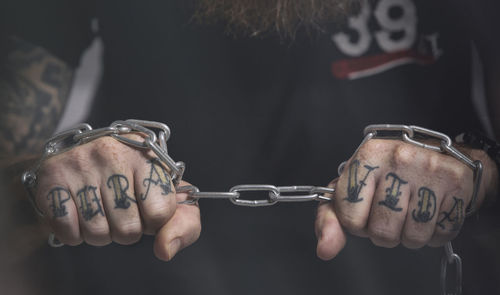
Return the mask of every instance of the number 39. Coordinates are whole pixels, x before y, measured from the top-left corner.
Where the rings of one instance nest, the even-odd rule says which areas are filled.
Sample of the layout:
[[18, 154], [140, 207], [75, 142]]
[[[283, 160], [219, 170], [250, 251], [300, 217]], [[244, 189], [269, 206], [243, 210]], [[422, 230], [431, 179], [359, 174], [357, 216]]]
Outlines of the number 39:
[[[411, 47], [416, 40], [417, 22], [416, 8], [412, 0], [380, 0], [373, 11], [374, 16], [380, 26], [380, 30], [374, 32], [373, 37], [369, 30], [368, 24], [371, 14], [371, 7], [367, 0], [363, 0], [361, 10], [358, 16], [349, 18], [348, 27], [356, 32], [358, 36], [356, 40], [352, 40], [349, 34], [342, 32], [333, 35], [332, 39], [337, 46], [344, 54], [352, 56], [359, 56], [364, 54], [369, 48], [373, 38], [375, 38], [376, 42], [381, 49], [386, 52], [393, 52], [407, 49]], [[391, 9], [399, 9], [401, 13], [391, 16]]]

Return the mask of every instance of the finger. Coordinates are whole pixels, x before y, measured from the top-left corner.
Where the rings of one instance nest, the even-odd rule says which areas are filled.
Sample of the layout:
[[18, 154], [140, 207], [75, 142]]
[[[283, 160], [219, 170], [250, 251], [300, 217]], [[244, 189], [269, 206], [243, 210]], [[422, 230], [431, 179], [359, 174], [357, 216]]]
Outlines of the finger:
[[173, 215], [176, 209], [176, 201], [170, 176], [157, 157], [148, 160], [144, 159], [139, 160], [135, 170], [134, 177], [136, 196], [143, 223], [143, 231], [147, 234], [156, 234], [159, 228], [165, 224]]
[[401, 237], [403, 246], [413, 249], [424, 247], [430, 240], [435, 230], [437, 215], [437, 210], [443, 198], [443, 192], [439, 190], [439, 185], [430, 185], [426, 186], [421, 186], [412, 192], [409, 204], [403, 231]]
[[60, 242], [69, 245], [78, 245], [83, 241], [80, 233], [77, 210], [72, 198], [71, 193], [64, 182], [61, 182], [62, 178], [59, 178], [59, 182], [52, 181], [52, 179], [48, 179], [45, 181], [40, 181], [38, 188], [39, 193], [36, 199], [37, 206], [41, 209], [49, 225]]
[[385, 177], [379, 180], [371, 208], [367, 229], [369, 235], [372, 242], [378, 246], [391, 248], [397, 246], [400, 242], [400, 237], [407, 211], [410, 194], [410, 188], [407, 181], [394, 172], [388, 172]]
[[[200, 213], [199, 209], [197, 205], [191, 205], [179, 204], [172, 218], [159, 230], [154, 242], [154, 252], [157, 257], [162, 260], [169, 261], [182, 249], [192, 244], [199, 238], [201, 230]], [[180, 193], [175, 195], [178, 202], [186, 200], [188, 194], [184, 193]], [[184, 182], [180, 185], [189, 185]]]
[[133, 178], [131, 173], [123, 174], [120, 171], [126, 170], [118, 168], [116, 169], [111, 168], [109, 171], [102, 174], [107, 176], [101, 186], [102, 199], [105, 212], [110, 228], [112, 240], [120, 244], [127, 245], [137, 242], [140, 238], [142, 234], [142, 225], [139, 212], [134, 194]]
[[338, 218], [345, 229], [354, 234], [360, 235], [366, 226], [375, 187], [375, 171], [380, 167], [363, 159], [353, 158], [346, 166], [337, 184], [335, 193], [334, 204]]
[[316, 218], [315, 227], [315, 231], [318, 239], [317, 250], [317, 256], [323, 260], [329, 260], [334, 258], [344, 248], [346, 241], [346, 237], [340, 225], [340, 223], [333, 209], [333, 203], [325, 202], [319, 205]]
[[83, 181], [74, 180], [71, 191], [78, 211], [78, 216], [82, 238], [88, 244], [96, 246], [103, 246], [111, 243], [110, 229], [106, 217], [101, 197], [101, 193], [96, 180], [89, 180], [87, 179]]
[[435, 229], [431, 239], [428, 245], [434, 247], [442, 246], [457, 236], [462, 226], [465, 219], [465, 202], [464, 198], [456, 196], [453, 194], [447, 194], [439, 209], [439, 214], [436, 219], [437, 220]]

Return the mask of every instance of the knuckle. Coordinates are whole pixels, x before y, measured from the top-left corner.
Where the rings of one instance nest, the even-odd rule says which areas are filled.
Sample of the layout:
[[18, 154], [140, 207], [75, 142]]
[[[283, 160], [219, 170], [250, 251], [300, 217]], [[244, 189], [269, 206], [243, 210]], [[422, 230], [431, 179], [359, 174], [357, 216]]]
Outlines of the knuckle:
[[175, 206], [171, 206], [170, 204], [165, 202], [163, 205], [159, 205], [149, 206], [145, 212], [143, 217], [149, 228], [153, 227], [157, 228], [165, 224], [174, 215], [175, 211]]
[[376, 139], [371, 139], [364, 143], [361, 147], [359, 151], [359, 154], [363, 156], [368, 156], [374, 153], [379, 152], [387, 148], [387, 144], [384, 140]]
[[440, 228], [436, 228], [436, 230], [434, 234], [428, 244], [433, 247], [442, 246], [448, 242], [452, 240], [458, 235], [458, 231], [455, 232], [444, 230]]
[[393, 247], [399, 244], [400, 240], [399, 235], [395, 232], [381, 227], [375, 226], [370, 226], [368, 229], [368, 233], [370, 237], [377, 245], [387, 247]]
[[426, 237], [422, 235], [415, 232], [404, 232], [403, 235], [402, 240], [402, 244], [406, 247], [412, 249], [420, 248], [426, 245], [429, 239]]
[[104, 222], [102, 223], [87, 227], [85, 235], [86, 241], [88, 242], [87, 238], [93, 241], [109, 240], [110, 233], [109, 226], [105, 223]]
[[415, 149], [412, 147], [406, 144], [400, 144], [395, 148], [393, 157], [395, 166], [398, 167], [406, 167], [411, 165], [414, 163], [415, 155]]
[[116, 161], [121, 158], [126, 150], [125, 146], [116, 140], [111, 137], [106, 136], [97, 139], [93, 141], [92, 145], [90, 148], [89, 152], [96, 161], [105, 163], [111, 161]]
[[[452, 168], [448, 169], [447, 174], [447, 183], [451, 188], [453, 190], [459, 190], [463, 188], [465, 184], [469, 183], [468, 178], [467, 172], [469, 172], [465, 169], [469, 169], [464, 165], [460, 165], [462, 166], [455, 166]], [[472, 176], [468, 177], [472, 180]], [[469, 182], [472, 183], [472, 181]]]
[[115, 242], [126, 245], [131, 244], [137, 242], [141, 238], [142, 232], [142, 227], [140, 222], [122, 222], [113, 229], [112, 233], [112, 237]]
[[365, 227], [365, 221], [357, 216], [343, 212], [339, 212], [338, 215], [340, 222], [343, 226], [345, 228], [352, 233], [354, 232], [358, 232], [364, 229]]
[[442, 170], [441, 165], [441, 159], [442, 155], [436, 154], [438, 153], [428, 154], [424, 163], [424, 168], [428, 173], [433, 174], [440, 174], [441, 170]]

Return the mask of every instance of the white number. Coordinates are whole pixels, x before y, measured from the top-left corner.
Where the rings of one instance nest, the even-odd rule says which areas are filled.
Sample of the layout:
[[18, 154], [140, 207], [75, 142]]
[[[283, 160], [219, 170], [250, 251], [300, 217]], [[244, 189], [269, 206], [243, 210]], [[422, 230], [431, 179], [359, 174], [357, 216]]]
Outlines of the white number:
[[[417, 35], [417, 16], [416, 7], [412, 0], [380, 0], [374, 10], [373, 15], [382, 29], [374, 33], [376, 42], [381, 49], [386, 52], [392, 52], [410, 48], [415, 42]], [[364, 54], [369, 48], [373, 38], [369, 30], [368, 25], [371, 14], [371, 8], [367, 0], [363, 0], [361, 11], [357, 16], [349, 18], [348, 23], [348, 27], [356, 32], [358, 38], [353, 42], [349, 34], [342, 32], [337, 33], [332, 36], [332, 40], [336, 45], [344, 54], [352, 56], [359, 56]], [[391, 9], [399, 9], [402, 13], [395, 18], [391, 17], [390, 13]]]
[[[416, 40], [416, 27], [417, 21], [416, 8], [414, 4], [411, 0], [381, 0], [378, 4], [374, 12], [375, 17], [382, 28], [382, 30], [375, 33], [375, 37], [380, 48], [386, 52], [392, 52], [410, 48]], [[397, 8], [401, 9], [402, 13], [397, 19], [393, 19], [389, 14], [391, 8]], [[403, 32], [402, 36], [396, 40], [394, 37], [394, 33], [398, 33]]]
[[356, 31], [358, 36], [357, 41], [351, 42], [350, 35], [343, 32], [340, 32], [332, 36], [332, 39], [339, 49], [345, 54], [352, 56], [359, 56], [366, 52], [370, 45], [372, 38], [367, 25], [370, 17], [370, 6], [367, 0], [363, 0], [360, 14], [354, 17], [350, 17], [348, 21], [348, 27]]

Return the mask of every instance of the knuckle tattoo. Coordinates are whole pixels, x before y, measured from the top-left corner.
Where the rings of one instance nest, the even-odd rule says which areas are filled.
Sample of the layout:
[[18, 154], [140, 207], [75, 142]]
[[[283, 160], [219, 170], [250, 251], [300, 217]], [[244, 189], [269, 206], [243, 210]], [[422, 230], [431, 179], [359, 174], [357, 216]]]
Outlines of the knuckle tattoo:
[[434, 217], [436, 210], [436, 197], [434, 191], [427, 187], [420, 187], [418, 191], [418, 196], [419, 200], [417, 204], [417, 209], [413, 209], [412, 216], [415, 221], [419, 223], [425, 223], [430, 221]]
[[131, 203], [135, 203], [137, 202], [134, 198], [130, 197], [127, 192], [129, 188], [129, 181], [127, 177], [121, 174], [112, 174], [108, 179], [106, 183], [108, 188], [113, 190], [114, 196], [115, 209], [128, 209], [131, 205]]
[[378, 204], [386, 207], [393, 211], [397, 212], [402, 211], [402, 207], [397, 207], [398, 202], [399, 204], [400, 197], [402, 193], [400, 189], [402, 185], [408, 184], [408, 182], [399, 177], [396, 173], [391, 172], [386, 175], [385, 179], [388, 181], [392, 178], [391, 185], [385, 189], [386, 194], [385, 199], [379, 202]]
[[458, 232], [463, 224], [465, 217], [464, 200], [453, 196], [453, 204], [451, 208], [447, 211], [443, 211], [439, 213], [439, 217], [436, 225], [442, 230], [447, 230], [451, 232]]
[[[359, 202], [363, 200], [359, 195], [363, 187], [366, 186], [366, 181], [368, 177], [371, 172], [380, 166], [375, 166], [363, 165], [363, 167], [359, 167], [361, 166], [359, 159], [354, 159], [350, 164], [348, 170], [347, 196], [342, 199], [351, 203], [355, 203]], [[358, 181], [358, 176], [361, 176], [361, 180]]]
[[162, 195], [167, 195], [172, 192], [171, 182], [171, 178], [167, 171], [161, 164], [160, 160], [158, 158], [154, 158], [147, 161], [150, 166], [148, 177], [144, 178], [142, 183], [145, 188], [146, 186], [146, 192], [138, 197], [142, 200], [146, 200], [150, 191], [151, 186], [160, 187]]
[[65, 203], [71, 199], [71, 193], [65, 188], [58, 186], [56, 186], [49, 191], [46, 197], [50, 202], [49, 207], [51, 209], [52, 213], [54, 219], [63, 217], [68, 215], [67, 209]]
[[79, 208], [82, 218], [86, 221], [90, 221], [94, 216], [98, 215], [105, 216], [100, 200], [97, 193], [97, 187], [88, 185], [85, 186], [76, 192], [76, 197], [79, 204]]

